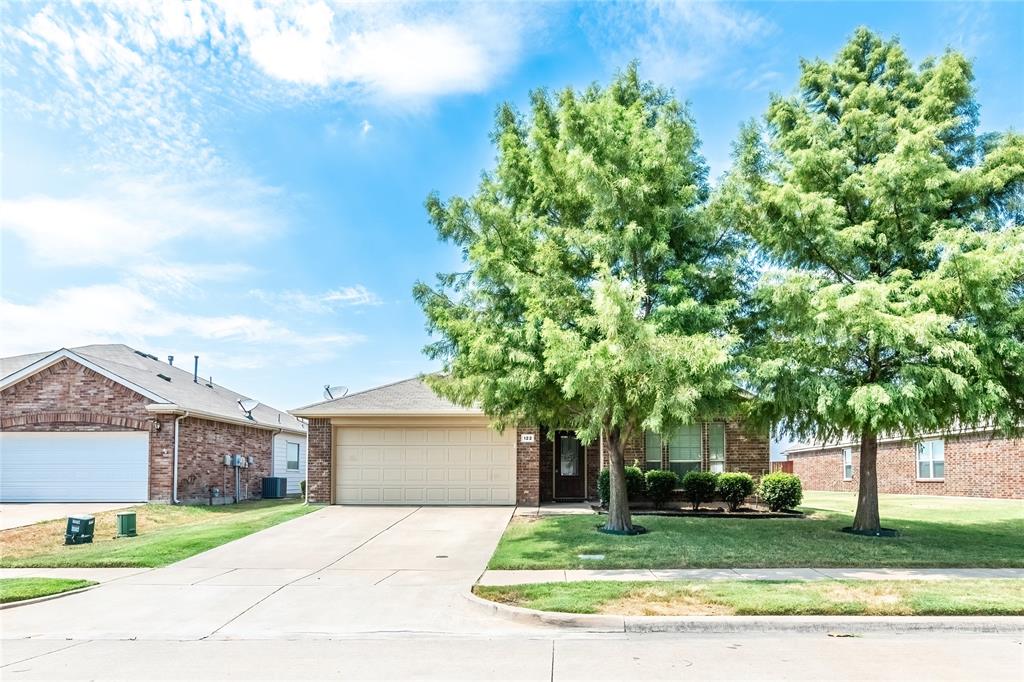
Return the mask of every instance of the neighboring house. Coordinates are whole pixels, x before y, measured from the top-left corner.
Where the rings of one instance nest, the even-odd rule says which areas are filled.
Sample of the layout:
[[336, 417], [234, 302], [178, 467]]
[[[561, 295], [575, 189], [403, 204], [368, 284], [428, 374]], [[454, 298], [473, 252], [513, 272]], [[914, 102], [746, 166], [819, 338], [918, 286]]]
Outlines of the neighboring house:
[[[936, 434], [910, 438], [900, 436], [880, 438], [877, 459], [878, 488], [880, 493], [1009, 498], [1024, 499], [1024, 440], [1008, 438], [990, 429], [982, 429], [946, 434]], [[857, 491], [859, 483], [859, 441], [851, 440], [834, 444], [793, 444], [786, 450], [787, 458], [792, 464], [792, 471], [800, 477], [806, 490]]]
[[253, 407], [246, 397], [142, 352], [120, 344], [88, 346], [0, 359], [0, 502], [87, 501], [208, 501], [214, 487], [226, 498], [236, 497], [234, 469], [224, 464], [225, 455], [252, 457], [252, 465], [240, 470], [238, 498], [259, 497], [263, 477], [273, 475], [289, 478], [288, 493], [298, 493], [306, 468], [306, 425], [290, 415], [260, 403]]
[[[490, 427], [488, 418], [478, 409], [460, 407], [438, 396], [418, 377], [293, 410], [292, 414], [309, 420], [309, 474], [307, 496], [311, 502], [347, 504], [534, 505], [540, 502], [596, 498], [598, 473], [606, 458], [600, 443], [582, 444], [571, 431], [556, 431], [551, 440], [545, 427], [525, 424], [499, 433]], [[744, 471], [760, 477], [769, 467], [768, 435], [751, 435], [734, 422], [714, 422], [685, 427], [664, 440], [651, 433], [626, 444], [627, 463], [635, 459], [646, 468], [666, 468], [682, 473], [689, 470]]]

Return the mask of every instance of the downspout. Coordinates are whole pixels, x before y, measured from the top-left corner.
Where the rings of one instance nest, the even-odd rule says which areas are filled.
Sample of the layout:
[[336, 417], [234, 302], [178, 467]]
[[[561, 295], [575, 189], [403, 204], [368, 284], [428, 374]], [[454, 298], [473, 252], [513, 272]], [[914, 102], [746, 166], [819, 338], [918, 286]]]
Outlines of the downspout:
[[[270, 461], [271, 467], [269, 473], [270, 476], [276, 476], [275, 465], [276, 467], [276, 446], [275, 437], [283, 432], [283, 427], [273, 431], [271, 439], [271, 446]], [[286, 483], [285, 492], [287, 498], [287, 480]], [[287, 460], [286, 462], [286, 473], [287, 471]], [[261, 499], [262, 497], [262, 487], [261, 489]], [[287, 450], [286, 452], [286, 458], [287, 456]]]
[[178, 493], [178, 472], [179, 450], [179, 427], [180, 421], [188, 417], [190, 412], [186, 411], [182, 415], [175, 418], [174, 423], [173, 465], [172, 466], [172, 504], [179, 504]]

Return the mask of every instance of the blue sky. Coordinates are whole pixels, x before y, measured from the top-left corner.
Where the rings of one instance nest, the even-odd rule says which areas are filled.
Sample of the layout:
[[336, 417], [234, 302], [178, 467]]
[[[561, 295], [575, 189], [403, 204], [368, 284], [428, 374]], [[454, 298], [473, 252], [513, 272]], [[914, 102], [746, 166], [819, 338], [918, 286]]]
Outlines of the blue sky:
[[215, 2], [193, 1], [87, 5], [28, 3], [5, 7], [0, 48], [3, 61], [0, 353], [7, 355], [89, 343], [122, 342], [190, 366], [193, 353], [201, 356], [201, 374], [280, 408], [291, 408], [320, 399], [324, 383], [363, 388], [431, 370], [420, 350], [427, 340], [422, 315], [410, 298], [412, 283], [458, 266], [458, 253], [437, 241], [422, 208], [427, 193], [468, 194], [494, 158], [488, 137], [495, 107], [504, 100], [523, 106], [531, 89], [603, 82], [630, 59], [640, 59], [642, 75], [672, 88], [691, 104], [714, 177], [728, 168], [730, 147], [740, 122], [763, 113], [770, 92], [793, 91], [800, 57], [831, 57], [858, 24], [899, 37], [915, 61], [954, 47], [974, 60], [983, 130], [1024, 129], [1024, 90], [1022, 86], [1024, 3], [936, 3], [368, 4]]

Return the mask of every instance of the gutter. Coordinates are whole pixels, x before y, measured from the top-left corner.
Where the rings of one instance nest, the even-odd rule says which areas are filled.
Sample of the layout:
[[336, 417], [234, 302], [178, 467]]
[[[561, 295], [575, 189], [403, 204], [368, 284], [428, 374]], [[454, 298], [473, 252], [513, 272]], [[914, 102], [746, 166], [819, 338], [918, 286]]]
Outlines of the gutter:
[[178, 472], [179, 450], [179, 426], [181, 421], [189, 416], [189, 412], [185, 411], [182, 415], [176, 417], [174, 421], [174, 437], [173, 454], [172, 477], [172, 504], [176, 505], [180, 503], [178, 497]]
[[[882, 444], [887, 444], [903, 442], [911, 442], [924, 439], [947, 438], [954, 438], [987, 433], [995, 433], [1000, 432], [998, 426], [984, 426], [965, 429], [924, 433], [913, 435], [879, 436], [877, 443]], [[861, 444], [859, 440], [846, 439], [842, 441], [789, 449], [783, 452], [784, 455], [797, 454], [819, 453], [828, 450], [851, 447], [857, 447]], [[1005, 432], [1001, 432], [1003, 437], [1010, 438]]]
[[191, 408], [187, 409], [172, 403], [153, 403], [146, 406], [147, 412], [158, 414], [180, 414], [187, 411], [190, 416], [205, 419], [212, 421], [234, 424], [258, 429], [274, 431], [279, 430], [300, 435], [305, 435], [305, 431], [286, 427], [279, 425], [271, 425], [240, 417], [233, 417]]

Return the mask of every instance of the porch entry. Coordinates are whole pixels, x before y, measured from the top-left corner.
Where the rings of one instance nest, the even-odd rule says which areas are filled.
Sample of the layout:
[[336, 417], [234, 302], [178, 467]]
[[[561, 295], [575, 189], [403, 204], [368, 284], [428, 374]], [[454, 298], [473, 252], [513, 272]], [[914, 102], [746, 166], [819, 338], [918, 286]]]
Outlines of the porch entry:
[[583, 500], [586, 496], [586, 490], [587, 448], [580, 441], [572, 431], [557, 431], [555, 437], [554, 450], [553, 454], [554, 458], [554, 500]]

